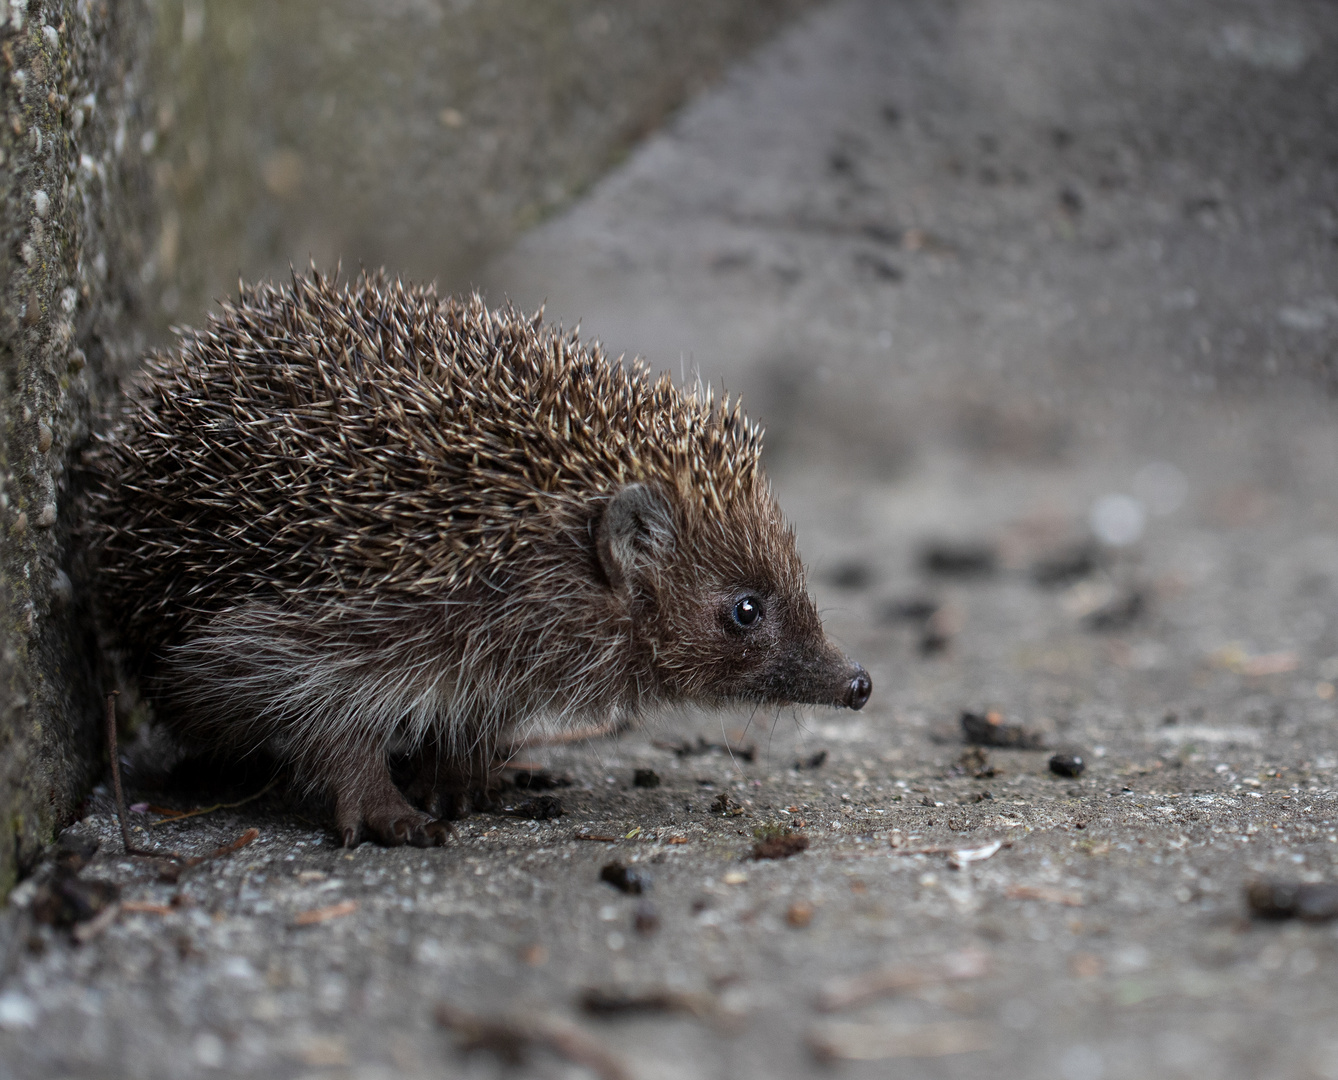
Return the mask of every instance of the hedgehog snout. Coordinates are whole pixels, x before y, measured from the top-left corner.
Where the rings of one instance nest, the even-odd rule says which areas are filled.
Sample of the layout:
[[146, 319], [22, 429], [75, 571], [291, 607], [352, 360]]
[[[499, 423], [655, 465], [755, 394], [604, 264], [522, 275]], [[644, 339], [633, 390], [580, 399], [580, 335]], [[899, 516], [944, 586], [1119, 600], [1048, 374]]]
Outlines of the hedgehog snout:
[[845, 698], [842, 704], [858, 712], [867, 702], [872, 692], [872, 681], [866, 670], [857, 663], [854, 667], [854, 673], [848, 685]]

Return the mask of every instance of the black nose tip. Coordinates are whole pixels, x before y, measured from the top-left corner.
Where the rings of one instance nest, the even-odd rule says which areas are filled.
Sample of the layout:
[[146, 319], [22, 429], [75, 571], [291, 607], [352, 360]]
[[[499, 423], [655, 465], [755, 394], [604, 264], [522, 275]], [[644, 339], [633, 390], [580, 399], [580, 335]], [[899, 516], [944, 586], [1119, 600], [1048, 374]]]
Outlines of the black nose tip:
[[862, 668], [858, 668], [856, 674], [849, 684], [845, 704], [853, 710], [859, 710], [868, 702], [872, 689], [872, 683], [868, 673]]

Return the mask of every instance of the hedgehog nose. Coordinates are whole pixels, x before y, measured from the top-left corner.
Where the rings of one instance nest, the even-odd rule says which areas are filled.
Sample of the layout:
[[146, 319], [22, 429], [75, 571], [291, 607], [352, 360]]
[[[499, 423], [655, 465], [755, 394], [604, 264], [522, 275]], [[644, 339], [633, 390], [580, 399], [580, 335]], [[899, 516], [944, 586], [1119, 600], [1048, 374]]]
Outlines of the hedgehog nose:
[[871, 678], [863, 668], [857, 666], [856, 673], [850, 682], [848, 687], [844, 704], [853, 710], [860, 710], [867, 702], [870, 696], [872, 688]]

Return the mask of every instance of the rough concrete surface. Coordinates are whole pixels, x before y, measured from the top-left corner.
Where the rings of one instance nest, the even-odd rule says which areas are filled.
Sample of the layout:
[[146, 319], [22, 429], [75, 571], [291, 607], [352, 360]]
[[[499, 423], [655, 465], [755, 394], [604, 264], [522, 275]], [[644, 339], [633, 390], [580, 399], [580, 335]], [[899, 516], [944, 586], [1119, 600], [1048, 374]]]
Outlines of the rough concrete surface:
[[[142, 806], [136, 838], [201, 854], [256, 828], [256, 843], [160, 884], [150, 863], [120, 857], [105, 792], [70, 833], [104, 845], [81, 879], [118, 881], [126, 906], [83, 945], [35, 920], [40, 876], [17, 892], [6, 923], [10, 965], [0, 995], [0, 1076], [579, 1076], [587, 1039], [617, 1058], [602, 1076], [725, 1077], [1338, 1077], [1338, 923], [1251, 920], [1243, 889], [1261, 879], [1338, 880], [1338, 623], [1338, 441], [1330, 389], [1338, 316], [1335, 270], [1338, 11], [1323, 2], [863, 1], [821, 10], [732, 74], [572, 210], [527, 237], [490, 271], [489, 286], [652, 361], [739, 387], [771, 428], [772, 468], [832, 631], [874, 674], [875, 695], [863, 713], [673, 715], [619, 739], [528, 752], [568, 787], [506, 793], [505, 806], [556, 796], [558, 819], [481, 813], [460, 824], [458, 842], [439, 850], [336, 849], [317, 809], [264, 798], [175, 823]], [[1047, 746], [963, 756], [964, 710], [1022, 724]], [[438, 1004], [511, 1023], [470, 1054], [434, 1020]], [[264, 778], [228, 793], [132, 790], [132, 800], [185, 807], [242, 799]], [[653, 1008], [595, 1015], [581, 1004], [587, 990], [654, 997]], [[755, 837], [791, 830], [810, 846], [783, 860], [752, 861]], [[650, 879], [639, 897], [600, 880], [612, 860]], [[549, 1039], [518, 1066], [505, 1059], [526, 1031]], [[1085, 758], [1078, 778], [1049, 771], [1056, 750]], [[660, 786], [636, 786], [636, 769], [654, 770]]]
[[0, 894], [8, 891], [20, 867], [30, 867], [59, 826], [69, 821], [100, 768], [96, 729], [99, 701], [87, 590], [70, 535], [77, 518], [70, 467], [89, 434], [90, 414], [140, 352], [141, 258], [155, 227], [139, 147], [141, 120], [138, 109], [151, 35], [148, 13], [140, 3], [36, 2], [0, 2], [0, 67], [5, 109], [0, 134], [0, 508]]

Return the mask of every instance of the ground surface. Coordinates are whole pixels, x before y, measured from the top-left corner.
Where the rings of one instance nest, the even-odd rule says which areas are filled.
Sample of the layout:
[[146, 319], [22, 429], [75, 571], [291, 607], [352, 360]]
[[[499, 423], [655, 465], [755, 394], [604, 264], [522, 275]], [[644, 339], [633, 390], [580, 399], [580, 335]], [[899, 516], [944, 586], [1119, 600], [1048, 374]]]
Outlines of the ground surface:
[[[552, 821], [476, 815], [445, 850], [336, 849], [321, 823], [272, 799], [149, 830], [155, 841], [202, 853], [257, 827], [255, 844], [166, 884], [118, 851], [104, 796], [75, 830], [105, 845], [83, 877], [120, 881], [127, 901], [148, 901], [78, 946], [11, 906], [9, 972], [0, 995], [0, 1076], [499, 1076], [492, 1053], [463, 1054], [432, 1018], [439, 1002], [487, 1016], [575, 1026], [644, 1078], [814, 1076], [824, 1047], [848, 1077], [1338, 1077], [1338, 924], [1251, 921], [1242, 889], [1258, 877], [1338, 880], [1338, 441], [1325, 363], [1337, 355], [1336, 12], [1323, 3], [924, 3], [838, 4], [798, 27], [652, 141], [571, 213], [529, 236], [486, 283], [623, 348], [739, 387], [771, 428], [771, 466], [833, 634], [873, 672], [876, 693], [862, 714], [668, 716], [647, 733], [530, 754], [570, 787], [507, 794], [508, 805], [555, 795], [565, 813]], [[1048, 750], [993, 750], [964, 763], [959, 714], [990, 709], [1044, 736]], [[580, 1008], [583, 990], [667, 993], [678, 1011], [595, 1017]], [[991, 545], [994, 572], [949, 577], [924, 568], [927, 543]], [[825, 1013], [841, 978], [886, 968], [895, 991]], [[755, 828], [806, 835], [809, 850], [782, 861], [750, 861]], [[614, 859], [651, 879], [642, 897], [625, 895], [599, 878]], [[1038, 575], [1094, 530], [1110, 541], [1089, 560]], [[1076, 780], [1046, 769], [1053, 749], [1077, 750], [1088, 764]], [[541, 1051], [514, 1076], [584, 1075]], [[664, 745], [699, 737], [756, 751], [678, 754]], [[939, 606], [927, 624], [906, 615], [912, 599]], [[634, 769], [654, 770], [659, 787], [635, 787]]]

